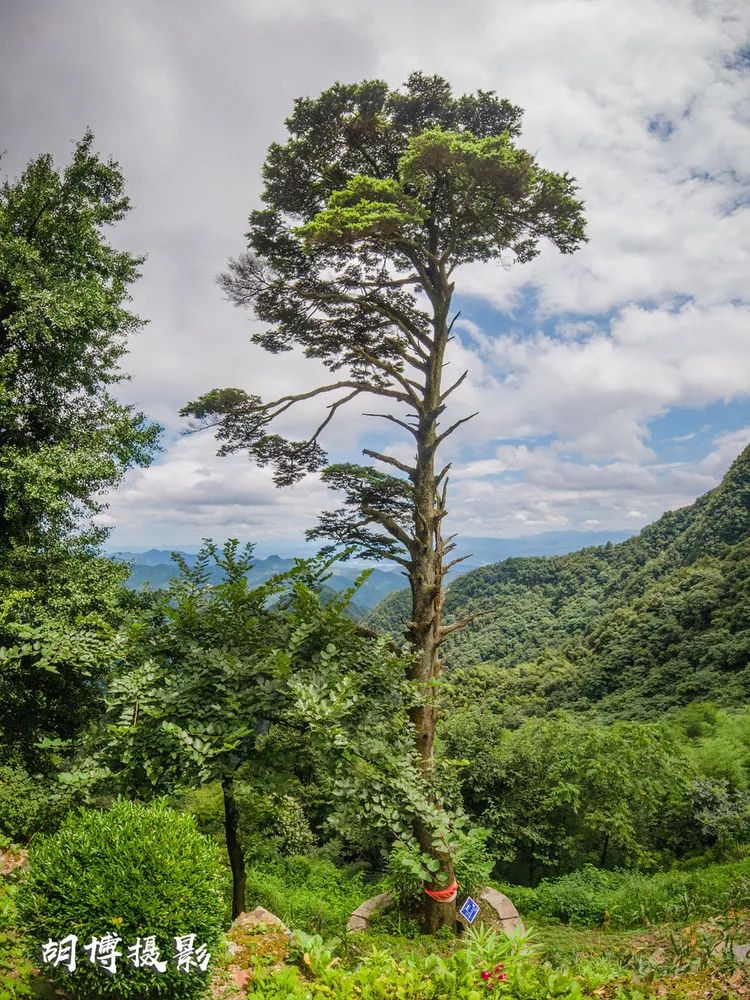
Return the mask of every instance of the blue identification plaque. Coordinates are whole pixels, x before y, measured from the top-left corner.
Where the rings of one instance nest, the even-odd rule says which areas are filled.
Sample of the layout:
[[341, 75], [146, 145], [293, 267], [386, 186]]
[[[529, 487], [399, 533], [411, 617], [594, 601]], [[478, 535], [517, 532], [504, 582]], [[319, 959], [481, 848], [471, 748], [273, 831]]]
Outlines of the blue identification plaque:
[[468, 897], [459, 911], [462, 916], [471, 924], [475, 919], [479, 911], [479, 905], [470, 897]]

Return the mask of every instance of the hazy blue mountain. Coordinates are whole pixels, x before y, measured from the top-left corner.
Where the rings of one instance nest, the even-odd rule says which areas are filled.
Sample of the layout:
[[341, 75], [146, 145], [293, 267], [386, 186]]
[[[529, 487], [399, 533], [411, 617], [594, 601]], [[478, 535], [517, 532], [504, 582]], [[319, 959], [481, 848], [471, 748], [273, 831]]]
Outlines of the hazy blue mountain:
[[[131, 563], [131, 573], [126, 585], [132, 589], [138, 589], [146, 584], [155, 589], [166, 586], [171, 578], [178, 574], [177, 566], [171, 559], [171, 550], [152, 549], [142, 553], [119, 551], [111, 554], [111, 558]], [[371, 609], [390, 593], [404, 586], [404, 579], [397, 570], [374, 568], [369, 578], [358, 591], [356, 603], [360, 609]], [[274, 575], [292, 568], [294, 560], [273, 555], [263, 559], [258, 559], [247, 577], [252, 585], [259, 585]], [[337, 592], [350, 587], [363, 568], [344, 563], [339, 565], [327, 582], [327, 586]], [[180, 555], [191, 565], [195, 563], [198, 556], [180, 551]], [[220, 580], [220, 571], [214, 568], [213, 579]]]
[[[475, 537], [457, 538], [457, 550], [450, 557], [471, 555], [453, 571], [455, 575], [511, 557], [526, 556], [552, 556], [566, 554], [589, 546], [621, 541], [633, 535], [632, 531], [594, 532], [568, 531], [556, 531], [510, 539]], [[121, 551], [111, 553], [111, 558], [132, 563], [127, 585], [133, 590], [148, 584], [153, 588], [164, 587], [177, 572], [176, 565], [171, 560], [171, 550], [153, 548], [143, 552]], [[357, 595], [356, 604], [364, 610], [373, 608], [389, 594], [404, 587], [405, 581], [399, 567], [381, 566], [375, 568]], [[257, 560], [249, 576], [250, 582], [256, 586], [270, 577], [291, 568], [294, 558], [271, 555]], [[350, 586], [362, 569], [361, 564], [344, 563], [338, 564], [327, 585], [337, 592]], [[198, 560], [196, 554], [180, 549], [179, 553], [191, 566]]]
[[[138, 566], [149, 567], [164, 566], [175, 567], [171, 560], [171, 552], [176, 550], [160, 549], [153, 548], [142, 552], [122, 551], [110, 553], [111, 558], [123, 561], [133, 561]], [[197, 555], [179, 549], [178, 552], [191, 567], [197, 560]]]
[[[750, 692], [750, 445], [734, 461], [720, 485], [686, 506], [670, 511], [629, 539], [548, 556], [515, 556], [465, 572], [450, 585], [444, 606], [445, 622], [477, 614], [476, 620], [450, 637], [442, 652], [456, 680], [454, 699], [470, 708], [480, 704], [498, 714], [538, 714], [558, 708], [596, 709], [612, 718], [658, 718], [674, 707], [705, 699], [729, 706], [747, 703]], [[410, 613], [410, 594], [406, 589], [389, 595], [365, 620], [371, 627], [400, 636]]]

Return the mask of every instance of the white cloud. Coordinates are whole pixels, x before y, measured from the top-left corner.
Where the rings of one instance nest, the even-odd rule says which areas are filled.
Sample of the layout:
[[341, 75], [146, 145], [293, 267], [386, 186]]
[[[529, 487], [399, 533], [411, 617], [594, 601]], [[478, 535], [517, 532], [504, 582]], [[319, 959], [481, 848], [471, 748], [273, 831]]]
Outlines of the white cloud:
[[[491, 88], [526, 108], [523, 142], [545, 166], [575, 174], [586, 202], [590, 243], [569, 258], [547, 250], [531, 264], [507, 269], [475, 264], [457, 274], [457, 288], [507, 312], [496, 323], [460, 320], [465, 342], [452, 344], [450, 373], [470, 368], [471, 378], [453, 395], [447, 421], [478, 409], [481, 413], [449, 442], [456, 524], [473, 534], [517, 534], [557, 526], [600, 525], [614, 529], [689, 501], [713, 485], [748, 438], [748, 431], [716, 432], [714, 449], [703, 462], [660, 464], [648, 423], [671, 409], [747, 398], [750, 375], [747, 292], [750, 255], [747, 188], [750, 145], [746, 82], [734, 59], [750, 27], [749, 10], [740, 0], [693, 3], [688, 0], [526, 0], [478, 0], [459, 9], [448, 0], [380, 3], [288, 0], [163, 3], [127, 0], [103, 12], [93, 0], [38, 0], [7, 15], [0, 50], [7, 83], [0, 124], [8, 151], [2, 166], [14, 174], [30, 156], [49, 149], [62, 159], [88, 123], [94, 128], [99, 148], [116, 156], [124, 167], [135, 209], [117, 239], [149, 254], [134, 304], [151, 324], [134, 342], [122, 395], [167, 425], [169, 448], [157, 466], [130, 473], [112, 501], [111, 516], [123, 541], [183, 542], [206, 533], [269, 537], [300, 533], [331, 500], [316, 478], [283, 492], [243, 458], [217, 459], [210, 437], [175, 439], [178, 407], [213, 386], [237, 385], [270, 397], [310, 385], [323, 369], [299, 355], [270, 356], [249, 344], [250, 321], [223, 301], [212, 278], [242, 246], [247, 214], [257, 204], [264, 149], [283, 134], [283, 120], [297, 95], [317, 93], [333, 81], [382, 76], [396, 86], [415, 68], [445, 74], [459, 91]], [[339, 456], [355, 456], [361, 445], [389, 440], [385, 426], [360, 417], [361, 405], [332, 426], [324, 441]], [[324, 410], [311, 402], [281, 428], [299, 437]], [[406, 462], [412, 454], [410, 441], [381, 445]], [[540, 315], [531, 322], [521, 305], [536, 300]]]
[[105, 522], [117, 527], [111, 542], [121, 548], [143, 544], [161, 547], [191, 543], [208, 536], [219, 542], [229, 536], [261, 542], [273, 538], [302, 538], [304, 531], [314, 525], [316, 511], [331, 505], [332, 493], [315, 477], [310, 477], [301, 484], [282, 490], [275, 488], [269, 470], [255, 469], [245, 457], [238, 455], [219, 460], [215, 457], [215, 444], [211, 436], [197, 435], [181, 439], [172, 446], [161, 463], [145, 469], [131, 470], [118, 491], [111, 498]]
[[741, 429], [716, 436], [710, 453], [698, 463], [672, 463], [643, 466], [635, 463], [615, 462], [585, 465], [565, 460], [554, 446], [498, 448], [499, 464], [506, 465], [507, 458], [515, 469], [523, 469], [523, 478], [462, 476], [462, 469], [457, 470], [449, 497], [453, 530], [470, 535], [484, 534], [507, 537], [560, 528], [614, 530], [628, 526], [640, 527], [655, 520], [665, 511], [679, 508], [716, 486], [738, 453], [750, 443], [750, 425]]
[[456, 372], [468, 368], [472, 374], [455, 394], [446, 423], [457, 413], [481, 412], [451, 447], [464, 450], [474, 441], [554, 435], [560, 450], [574, 451], [591, 458], [630, 461], [652, 461], [656, 455], [648, 441], [648, 422], [673, 407], [699, 407], [714, 401], [747, 398], [750, 384], [749, 306], [737, 304], [699, 306], [689, 302], [678, 309], [649, 309], [633, 304], [620, 311], [611, 322], [583, 340], [562, 339], [546, 334], [505, 333], [495, 337], [473, 330], [471, 345], [455, 344], [451, 357]]

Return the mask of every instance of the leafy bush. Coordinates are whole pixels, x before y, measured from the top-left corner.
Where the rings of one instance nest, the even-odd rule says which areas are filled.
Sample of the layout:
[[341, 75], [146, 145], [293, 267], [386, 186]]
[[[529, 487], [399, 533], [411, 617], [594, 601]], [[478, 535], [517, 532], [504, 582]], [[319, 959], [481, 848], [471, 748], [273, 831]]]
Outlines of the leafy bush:
[[[478, 827], [467, 829], [457, 823], [452, 836], [454, 871], [462, 895], [472, 895], [487, 886], [494, 864], [487, 851], [487, 841], [490, 835], [490, 830]], [[393, 846], [389, 856], [384, 883], [385, 887], [393, 896], [399, 909], [411, 914], [418, 908], [423, 896], [424, 872], [424, 861], [416, 846], [397, 841]]]
[[27, 945], [17, 927], [16, 897], [17, 884], [0, 880], [0, 1000], [17, 1000], [34, 996], [30, 983], [32, 966], [26, 955]]
[[69, 797], [58, 785], [54, 785], [41, 776], [32, 776], [22, 767], [5, 764], [0, 766], [0, 836], [4, 836], [15, 842], [25, 843], [34, 832], [49, 832], [59, 823], [69, 806]]
[[531, 911], [548, 918], [553, 918], [564, 922], [581, 925], [597, 926], [605, 922], [612, 895], [617, 889], [622, 879], [615, 873], [587, 866], [581, 870], [570, 873], [555, 880], [543, 880], [536, 889], [516, 887], [509, 887], [505, 890], [519, 910], [523, 912]]
[[691, 808], [694, 818], [693, 829], [697, 831], [701, 842], [715, 845], [720, 848], [729, 848], [750, 838], [750, 791], [733, 788], [727, 780], [703, 780], [695, 782], [691, 790]]
[[[261, 794], [248, 782], [237, 780], [234, 787], [240, 820], [239, 830], [246, 858], [261, 860], [271, 860], [278, 855], [278, 846], [272, 835], [273, 829], [273, 812], [271, 796]], [[212, 839], [225, 850], [226, 841], [224, 803], [220, 782], [212, 782], [197, 788], [184, 790], [170, 798], [170, 802], [177, 811], [190, 813], [194, 818], [199, 831]]]
[[691, 919], [695, 917], [725, 912], [729, 909], [750, 906], [750, 857], [735, 863], [711, 865], [703, 869], [673, 870], [649, 876], [637, 873], [607, 872], [590, 866], [555, 880], [543, 880], [537, 888], [510, 886], [503, 887], [522, 914], [529, 914], [579, 925], [630, 928], [656, 923]]
[[336, 934], [342, 932], [351, 913], [369, 896], [381, 890], [378, 886], [367, 886], [361, 874], [353, 874], [321, 858], [312, 859], [300, 856], [279, 859], [251, 867], [247, 873], [246, 896], [248, 910], [261, 905], [277, 915], [290, 927], [302, 927], [309, 931]]
[[[44, 968], [79, 997], [150, 1000], [203, 997], [207, 978], [195, 968], [187, 975], [178, 971], [172, 955], [174, 937], [195, 934], [195, 942], [215, 954], [220, 938], [225, 910], [223, 889], [226, 876], [214, 846], [196, 830], [192, 817], [174, 812], [161, 801], [148, 806], [119, 799], [108, 811], [88, 811], [69, 815], [57, 833], [34, 840], [30, 853], [30, 868], [19, 892], [19, 912], [38, 949], [49, 940], [60, 941], [72, 933], [78, 936], [78, 963], [75, 971], [49, 965]], [[100, 938], [110, 932], [121, 939], [115, 976], [91, 963], [83, 947], [95, 936]], [[166, 972], [157, 975], [152, 968], [134, 968], [126, 961], [127, 946], [146, 936], [154, 936], [162, 959], [167, 959]]]
[[736, 864], [717, 864], [701, 870], [687, 872], [671, 871], [657, 874], [651, 877], [632, 875], [625, 877], [610, 901], [610, 923], [616, 927], [634, 927], [641, 923], [657, 923], [667, 921], [686, 921], [698, 916], [715, 914], [750, 906], [750, 860]]
[[299, 801], [291, 795], [285, 795], [280, 797], [276, 806], [275, 813], [276, 836], [280, 849], [284, 855], [305, 855], [314, 848], [314, 838], [303, 809]]
[[455, 847], [454, 856], [455, 875], [463, 894], [473, 895], [487, 886], [495, 862], [488, 854], [487, 843], [492, 831], [479, 827], [475, 827], [467, 830], [459, 829], [454, 836]]
[[396, 841], [391, 849], [388, 859], [384, 882], [385, 889], [390, 892], [399, 910], [405, 913], [410, 913], [416, 910], [422, 898], [423, 873], [417, 851], [402, 841]]

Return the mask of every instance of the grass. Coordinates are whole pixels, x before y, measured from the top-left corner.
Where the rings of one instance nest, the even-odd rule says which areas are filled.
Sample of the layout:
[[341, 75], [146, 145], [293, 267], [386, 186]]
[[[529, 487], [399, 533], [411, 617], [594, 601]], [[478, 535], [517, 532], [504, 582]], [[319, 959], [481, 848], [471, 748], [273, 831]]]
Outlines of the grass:
[[360, 872], [337, 867], [330, 861], [299, 856], [266, 861], [250, 868], [247, 873], [246, 904], [248, 911], [260, 905], [278, 916], [288, 927], [326, 935], [341, 935], [352, 912], [364, 901], [381, 890], [377, 884], [366, 881]]
[[618, 931], [578, 927], [559, 923], [533, 925], [540, 959], [556, 965], [569, 965], [574, 966], [584, 961], [605, 957], [618, 964], [629, 956], [643, 930], [637, 929]]

